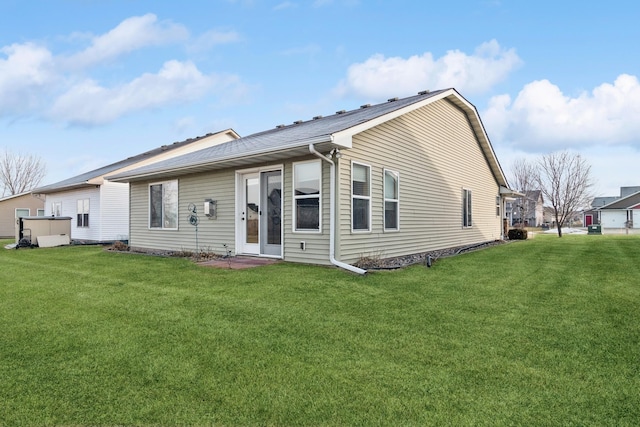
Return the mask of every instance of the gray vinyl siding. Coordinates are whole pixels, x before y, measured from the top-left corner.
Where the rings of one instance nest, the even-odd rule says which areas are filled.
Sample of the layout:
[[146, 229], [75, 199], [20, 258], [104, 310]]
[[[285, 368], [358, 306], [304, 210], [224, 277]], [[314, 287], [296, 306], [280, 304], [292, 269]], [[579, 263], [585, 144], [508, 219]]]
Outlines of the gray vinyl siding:
[[[314, 156], [299, 158], [285, 164], [283, 193], [284, 197], [284, 253], [284, 259], [287, 261], [316, 264], [330, 264], [329, 253], [330, 191], [330, 168], [327, 162], [321, 160]], [[321, 205], [321, 233], [303, 232], [293, 232], [293, 163], [315, 159], [322, 162]], [[300, 244], [303, 240], [306, 244], [306, 250], [301, 251]]]
[[[500, 217], [496, 215], [496, 198], [499, 188], [472, 130], [465, 114], [452, 104], [443, 100], [397, 118], [355, 136], [352, 149], [344, 151], [339, 163], [340, 200], [339, 205], [340, 241], [337, 255], [341, 261], [353, 263], [363, 256], [391, 257], [500, 239]], [[351, 231], [351, 160], [371, 165], [372, 201], [372, 231], [367, 233]], [[383, 231], [384, 204], [383, 192], [383, 168], [399, 172], [400, 231]], [[472, 190], [473, 227], [462, 228], [462, 189]]]
[[[200, 250], [221, 254], [225, 253], [224, 243], [235, 255], [236, 251], [236, 225], [235, 221], [236, 203], [236, 169], [227, 169], [219, 172], [203, 173], [178, 177], [178, 197], [179, 201], [178, 230], [149, 229], [149, 184], [162, 181], [150, 181], [131, 183], [130, 194], [131, 199], [130, 234], [130, 245], [135, 248], [169, 251], [195, 250], [195, 228], [188, 223], [188, 204], [194, 203], [200, 213], [205, 199], [217, 200], [217, 219], [211, 220], [201, 214], [198, 229], [198, 245]], [[288, 261], [318, 264], [329, 264], [329, 168], [324, 160], [322, 167], [322, 183], [321, 206], [322, 212], [321, 233], [294, 232], [292, 224], [293, 214], [292, 161], [276, 166], [283, 166], [283, 258]], [[294, 161], [314, 160], [314, 156], [295, 159]], [[306, 250], [300, 250], [300, 241], [306, 242]]]
[[[130, 234], [130, 245], [135, 248], [139, 248], [176, 251], [187, 250], [192, 251], [196, 250], [196, 229], [188, 221], [188, 205], [193, 202], [197, 208], [200, 221], [198, 227], [198, 250], [221, 254], [225, 254], [224, 243], [231, 251], [235, 252], [235, 174], [233, 170], [227, 170], [220, 172], [199, 174], [183, 176], [178, 178], [178, 230], [149, 229], [149, 185], [158, 181], [131, 183], [130, 194], [131, 199]], [[202, 213], [204, 199], [212, 199], [217, 201], [217, 219], [209, 219]]]

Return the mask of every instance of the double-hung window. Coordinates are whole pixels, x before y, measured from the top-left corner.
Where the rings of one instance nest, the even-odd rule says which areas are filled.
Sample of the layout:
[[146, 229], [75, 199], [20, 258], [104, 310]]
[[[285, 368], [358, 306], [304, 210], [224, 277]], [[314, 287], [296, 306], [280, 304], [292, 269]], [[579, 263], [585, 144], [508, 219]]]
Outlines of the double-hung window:
[[77, 199], [77, 227], [89, 227], [89, 199]]
[[471, 190], [463, 189], [462, 206], [463, 223], [463, 227], [472, 227], [472, 194]]
[[390, 231], [399, 230], [399, 174], [396, 172], [384, 169], [384, 227], [385, 231]]
[[371, 170], [370, 166], [353, 162], [352, 169], [352, 231], [371, 231]]
[[321, 160], [309, 161], [294, 163], [293, 167], [294, 197], [294, 231], [320, 231], [320, 209], [321, 187]]
[[164, 182], [151, 184], [149, 187], [149, 224], [150, 228], [168, 229], [178, 229], [178, 180], [173, 180]]

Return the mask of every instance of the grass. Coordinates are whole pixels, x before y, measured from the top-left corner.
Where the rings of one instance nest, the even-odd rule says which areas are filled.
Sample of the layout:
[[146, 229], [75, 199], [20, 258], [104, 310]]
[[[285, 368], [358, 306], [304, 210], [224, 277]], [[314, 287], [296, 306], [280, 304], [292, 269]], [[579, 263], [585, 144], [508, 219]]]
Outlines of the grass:
[[106, 252], [98, 247], [2, 250], [0, 259], [0, 425], [492, 425], [639, 425], [640, 417], [640, 238], [633, 236], [540, 236], [439, 261], [430, 269], [421, 266], [360, 277], [339, 270], [285, 263], [239, 271], [202, 268], [186, 260]]

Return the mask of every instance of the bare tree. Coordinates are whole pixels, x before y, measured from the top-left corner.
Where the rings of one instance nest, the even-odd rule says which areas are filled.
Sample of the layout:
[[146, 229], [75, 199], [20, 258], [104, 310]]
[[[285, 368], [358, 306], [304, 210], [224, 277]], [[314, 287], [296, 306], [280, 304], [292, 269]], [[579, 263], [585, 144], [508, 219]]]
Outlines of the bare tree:
[[520, 221], [523, 228], [525, 219], [525, 218], [529, 218], [531, 209], [527, 199], [527, 194], [531, 191], [536, 189], [538, 172], [536, 163], [523, 158], [518, 158], [512, 163], [510, 181], [511, 186], [521, 193], [526, 195], [520, 198], [517, 208], [520, 214]]
[[44, 177], [46, 173], [46, 166], [42, 160], [37, 156], [18, 153], [17, 154], [5, 149], [0, 155], [0, 184], [3, 196], [19, 194], [29, 191], [38, 185]]
[[584, 158], [577, 154], [562, 151], [545, 155], [539, 160], [537, 182], [546, 200], [553, 209], [559, 237], [562, 237], [562, 228], [566, 221], [587, 205], [591, 198], [590, 188], [592, 188], [591, 167]]

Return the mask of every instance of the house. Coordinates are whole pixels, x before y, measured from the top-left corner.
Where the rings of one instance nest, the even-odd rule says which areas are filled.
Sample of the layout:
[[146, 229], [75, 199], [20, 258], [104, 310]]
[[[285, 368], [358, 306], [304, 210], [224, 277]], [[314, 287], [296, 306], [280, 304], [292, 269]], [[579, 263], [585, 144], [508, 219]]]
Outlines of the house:
[[618, 199], [599, 208], [598, 209], [600, 216], [600, 222], [603, 229], [640, 229], [640, 190], [638, 192], [622, 196]]
[[20, 217], [44, 215], [44, 200], [35, 196], [30, 192], [23, 193], [0, 198], [0, 238], [6, 239], [10, 238], [13, 239], [15, 235], [16, 220]]
[[71, 237], [74, 241], [91, 242], [109, 242], [128, 239], [129, 229], [129, 184], [112, 182], [105, 178], [106, 174], [121, 173], [134, 168], [143, 166], [240, 138], [234, 131], [229, 129], [224, 131], [213, 133], [160, 147], [103, 167], [59, 182], [34, 189], [33, 191], [45, 199], [44, 207], [46, 216], [69, 216], [75, 219], [72, 222]]
[[583, 212], [583, 223], [585, 227], [592, 225], [598, 225], [602, 223], [600, 217], [601, 213], [600, 208], [606, 205], [608, 205], [620, 199], [628, 196], [640, 191], [640, 186], [629, 186], [625, 187], [620, 187], [620, 196], [603, 196], [595, 197], [591, 203], [591, 208]]
[[585, 227], [592, 225], [600, 225], [600, 218], [598, 209], [603, 206], [613, 202], [619, 198], [619, 196], [605, 196], [603, 197], [596, 197], [592, 200], [591, 204], [591, 208], [583, 211], [583, 223]]
[[360, 273], [352, 264], [366, 256], [393, 257], [496, 240], [503, 238], [504, 197], [512, 195], [476, 109], [453, 88], [417, 94], [375, 105], [366, 104], [352, 111], [339, 111], [332, 115], [275, 127], [243, 138], [108, 177], [111, 181], [130, 183], [130, 245], [133, 249], [174, 250], [191, 249], [280, 258], [294, 262], [335, 265]]
[[523, 224], [528, 227], [540, 227], [545, 222], [544, 211], [544, 199], [541, 190], [530, 190], [524, 192], [524, 196], [518, 197], [515, 200], [507, 202], [507, 217], [511, 219], [510, 225]]

